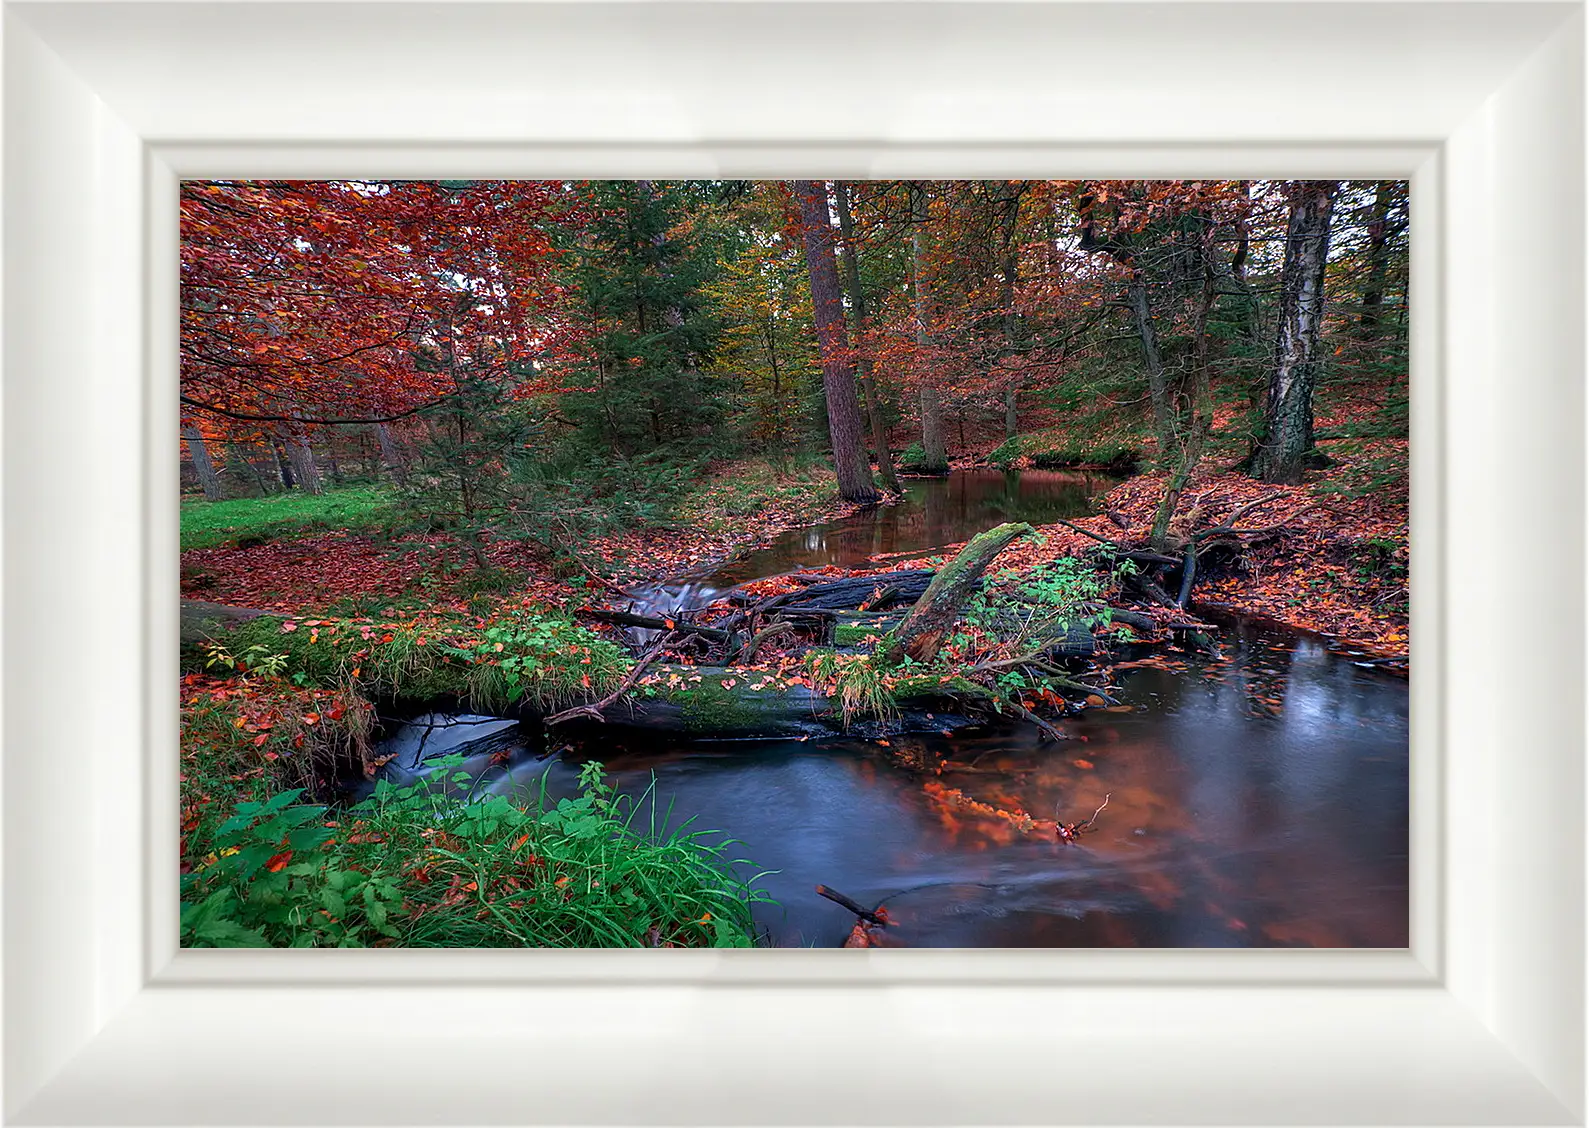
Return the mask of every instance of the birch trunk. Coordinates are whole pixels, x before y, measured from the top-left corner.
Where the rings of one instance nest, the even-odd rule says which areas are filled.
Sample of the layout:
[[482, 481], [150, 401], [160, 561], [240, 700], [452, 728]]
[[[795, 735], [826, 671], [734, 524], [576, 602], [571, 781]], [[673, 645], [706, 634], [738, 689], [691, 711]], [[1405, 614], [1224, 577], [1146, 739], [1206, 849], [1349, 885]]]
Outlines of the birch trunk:
[[1323, 366], [1319, 339], [1324, 309], [1324, 288], [1332, 207], [1339, 184], [1335, 181], [1299, 181], [1291, 193], [1291, 209], [1282, 279], [1282, 291], [1274, 366], [1269, 384], [1262, 432], [1251, 462], [1253, 478], [1274, 483], [1300, 482], [1306, 455], [1314, 448], [1312, 394]]

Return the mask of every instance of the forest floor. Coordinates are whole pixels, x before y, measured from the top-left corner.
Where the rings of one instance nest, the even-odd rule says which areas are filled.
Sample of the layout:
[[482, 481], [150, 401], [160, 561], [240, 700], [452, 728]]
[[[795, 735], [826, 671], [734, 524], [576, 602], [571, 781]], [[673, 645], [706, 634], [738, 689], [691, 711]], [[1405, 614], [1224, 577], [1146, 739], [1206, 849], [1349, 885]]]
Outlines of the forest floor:
[[[681, 496], [654, 526], [595, 538], [584, 546], [585, 572], [525, 540], [486, 543], [487, 569], [478, 569], [453, 537], [402, 530], [394, 498], [377, 488], [183, 507], [182, 596], [285, 614], [244, 625], [207, 659], [188, 657], [183, 680], [182, 865], [207, 900], [184, 902], [184, 943], [237, 940], [237, 921], [203, 906], [255, 879], [221, 877], [230, 857], [252, 858], [263, 880], [296, 889], [291, 849], [283, 850], [276, 824], [260, 814], [255, 842], [228, 846], [222, 821], [237, 807], [311, 782], [316, 771], [370, 773], [371, 691], [396, 678], [470, 700], [504, 686], [503, 646], [533, 666], [550, 707], [574, 705], [615, 687], [629, 659], [613, 632], [573, 613], [611, 598], [614, 584], [697, 574], [788, 529], [837, 518], [857, 508], [838, 502], [831, 472], [818, 465], [778, 471], [764, 463], [725, 464]], [[1320, 445], [1332, 462], [1297, 486], [1265, 486], [1238, 473], [1240, 420], [1228, 405], [1217, 420], [1221, 434], [1188, 488], [1173, 532], [1232, 523], [1245, 535], [1239, 553], [1209, 558], [1192, 597], [1193, 612], [1232, 611], [1322, 635], [1334, 646], [1404, 665], [1408, 654], [1408, 561], [1407, 445], [1394, 426], [1374, 425], [1371, 389], [1321, 402]], [[387, 911], [406, 921], [403, 942], [498, 943], [515, 937], [481, 934], [468, 874], [431, 877], [432, 847], [419, 838], [357, 913], [322, 912], [315, 943], [347, 942], [349, 926], [361, 929], [359, 942], [392, 942]], [[1151, 469], [1123, 479], [1099, 499], [1097, 515], [1044, 526], [998, 555], [989, 575], [1092, 552], [1101, 538], [1124, 543], [1145, 540], [1167, 477]], [[709, 899], [714, 910], [637, 924], [621, 940], [586, 937], [578, 943], [749, 943], [746, 891], [686, 848], [636, 841], [635, 851], [653, 850], [686, 898]], [[564, 846], [528, 824], [514, 838], [472, 840], [467, 825], [446, 830], [472, 864], [529, 846], [528, 860], [485, 895], [517, 899], [533, 877], [560, 897], [572, 873], [539, 869], [537, 860]], [[345, 852], [346, 882], [373, 882], [386, 838], [417, 826], [410, 813], [381, 824], [374, 814], [324, 847]], [[770, 646], [756, 668], [761, 684], [813, 685], [805, 660]], [[1000, 449], [1017, 468], [1031, 461], [1001, 434], [970, 431], [959, 465], [989, 465]], [[1116, 432], [1064, 450], [1067, 460], [1133, 448], [1150, 468], [1153, 450], [1140, 433]], [[867, 568], [817, 570], [836, 578], [900, 568], [898, 559], [878, 555]], [[1036, 435], [1066, 433], [1062, 412], [1035, 416]], [[762, 597], [794, 582], [776, 577], [750, 586]], [[334, 890], [314, 892], [328, 907], [352, 902]], [[644, 693], [670, 675], [658, 670], [639, 679]], [[605, 920], [618, 910], [605, 902], [586, 915]], [[582, 802], [605, 802], [598, 777]], [[908, 565], [930, 567], [960, 546], [945, 545], [941, 556]], [[1048, 827], [1023, 816], [1026, 831]], [[434, 921], [435, 933], [411, 931]]]
[[[339, 491], [317, 498], [262, 499], [185, 507], [182, 565], [183, 596], [270, 611], [351, 615], [413, 615], [425, 610], [485, 614], [500, 606], [574, 607], [600, 594], [604, 586], [700, 575], [739, 552], [765, 543], [786, 529], [835, 519], [858, 509], [837, 499], [831, 471], [818, 463], [779, 472], [763, 462], [726, 463], [682, 497], [663, 521], [596, 538], [586, 546], [585, 558], [601, 578], [554, 566], [548, 554], [528, 541], [502, 540], [485, 547], [491, 570], [475, 570], [454, 541], [440, 534], [391, 535], [380, 526], [392, 516], [391, 499], [371, 489]], [[1284, 525], [1284, 531], [1205, 571], [1193, 596], [1197, 603], [1321, 634], [1341, 646], [1392, 660], [1408, 657], [1408, 566], [1407, 441], [1355, 425], [1363, 418], [1362, 389], [1346, 389], [1320, 404], [1321, 447], [1333, 460], [1298, 486], [1266, 486], [1230, 469], [1241, 448], [1227, 437], [1240, 430], [1229, 408], [1216, 421], [1221, 433], [1185, 494], [1179, 526], [1214, 523], [1241, 506], [1270, 498], [1241, 523], [1246, 530]], [[1101, 500], [1100, 515], [1075, 522], [1104, 538], [1144, 539], [1167, 478], [1150, 470], [1125, 479]], [[999, 565], [1021, 567], [1091, 548], [1097, 542], [1062, 525], [1044, 527], [1044, 542], [1011, 548]], [[1152, 441], [1139, 431], [1118, 431], [1066, 452], [1078, 460], [1135, 448], [1150, 465]], [[959, 465], [983, 465], [1006, 444], [1001, 433], [973, 433], [968, 439], [981, 449], [960, 451]], [[1049, 412], [1046, 429], [1034, 435], [1063, 433], [1064, 416]], [[349, 528], [328, 531], [326, 523], [346, 518]], [[882, 558], [856, 574], [893, 566]], [[1013, 459], [1015, 468], [1032, 463], [1024, 454]]]
[[[181, 591], [184, 597], [270, 611], [354, 615], [398, 613], [428, 607], [456, 610], [485, 607], [495, 597], [510, 597], [514, 604], [564, 606], [603, 582], [555, 562], [547, 552], [530, 541], [501, 539], [484, 546], [489, 571], [476, 569], [455, 539], [442, 534], [397, 531], [395, 501], [384, 491], [362, 486], [311, 497], [297, 493], [216, 503], [188, 502], [182, 509]], [[725, 463], [683, 495], [663, 518], [651, 526], [597, 536], [581, 552], [604, 579], [625, 583], [662, 580], [707, 569], [788, 529], [837, 518], [860, 508], [838, 500], [833, 472], [819, 463], [778, 469], [760, 461]]]

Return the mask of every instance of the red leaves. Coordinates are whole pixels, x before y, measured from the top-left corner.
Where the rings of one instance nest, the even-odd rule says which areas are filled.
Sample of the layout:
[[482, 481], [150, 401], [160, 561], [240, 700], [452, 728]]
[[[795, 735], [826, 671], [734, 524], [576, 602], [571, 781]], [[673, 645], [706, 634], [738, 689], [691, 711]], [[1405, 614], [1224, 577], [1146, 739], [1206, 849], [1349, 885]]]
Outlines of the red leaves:
[[[206, 426], [257, 431], [247, 416], [323, 418], [396, 414], [434, 399], [447, 389], [442, 375], [415, 364], [414, 347], [422, 332], [444, 326], [465, 342], [486, 335], [506, 346], [509, 359], [519, 359], [533, 347], [563, 347], [572, 327], [567, 318], [549, 316], [561, 293], [553, 277], [557, 256], [546, 220], [571, 208], [558, 182], [484, 181], [445, 187], [433, 182], [260, 181], [189, 182], [181, 189], [182, 392], [189, 409], [204, 412]], [[511, 281], [460, 313], [455, 279], [465, 279], [485, 293], [486, 279]], [[537, 341], [527, 339], [533, 322]]]
[[[396, 551], [365, 536], [331, 533], [246, 547], [192, 549], [182, 554], [184, 575], [202, 573], [208, 577], [203, 590], [186, 585], [184, 595], [259, 609], [293, 612], [351, 597], [370, 594], [391, 596], [414, 587], [425, 573], [436, 566], [435, 553], [459, 550], [444, 537], [411, 537], [397, 543], [414, 551]], [[495, 567], [546, 570], [535, 551], [513, 541], [489, 546], [485, 552]], [[574, 597], [571, 587], [544, 578], [531, 581], [526, 590], [542, 602], [562, 602]], [[282, 632], [289, 633], [303, 626], [324, 634], [325, 619], [285, 621]], [[392, 642], [392, 634], [374, 635], [373, 629], [364, 637], [377, 642]]]

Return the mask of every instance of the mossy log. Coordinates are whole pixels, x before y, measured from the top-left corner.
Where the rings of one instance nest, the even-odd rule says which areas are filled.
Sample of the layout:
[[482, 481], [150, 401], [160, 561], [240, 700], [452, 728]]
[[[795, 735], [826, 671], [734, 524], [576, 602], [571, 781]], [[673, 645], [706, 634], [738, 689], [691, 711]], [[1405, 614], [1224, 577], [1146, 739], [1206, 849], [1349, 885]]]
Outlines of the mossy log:
[[969, 689], [974, 695], [986, 695], [980, 686], [942, 685], [934, 678], [896, 693], [896, 713], [887, 719], [859, 719], [845, 726], [839, 701], [807, 683], [776, 678], [766, 672], [735, 667], [671, 665], [653, 667], [647, 683], [604, 711], [600, 724], [684, 735], [702, 739], [819, 738], [845, 734], [869, 736], [911, 732], [940, 732], [981, 722], [962, 714], [961, 690]]
[[263, 611], [198, 600], [182, 599], [180, 603], [179, 620], [179, 642], [181, 661], [184, 668], [201, 668], [204, 660], [203, 648], [205, 643], [221, 640], [232, 629], [242, 623], [270, 614]]
[[920, 662], [929, 662], [938, 654], [945, 637], [961, 616], [966, 601], [980, 584], [982, 574], [998, 555], [1019, 537], [1033, 534], [1032, 526], [1025, 523], [1006, 523], [982, 533], [968, 541], [956, 556], [939, 570], [900, 626], [886, 638], [877, 651], [880, 664], [885, 667], [897, 665], [907, 657]]

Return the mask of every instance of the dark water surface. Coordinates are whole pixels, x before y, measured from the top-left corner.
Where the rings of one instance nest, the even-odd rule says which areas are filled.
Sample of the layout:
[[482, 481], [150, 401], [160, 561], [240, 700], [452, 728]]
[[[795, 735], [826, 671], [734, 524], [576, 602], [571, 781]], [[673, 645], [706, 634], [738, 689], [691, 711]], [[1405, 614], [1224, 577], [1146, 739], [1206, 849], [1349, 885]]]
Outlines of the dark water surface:
[[[762, 882], [780, 903], [757, 914], [775, 944], [832, 946], [842, 942], [854, 917], [813, 893], [820, 882], [870, 906], [886, 898], [898, 941], [913, 946], [1405, 946], [1408, 939], [1408, 693], [1406, 681], [1332, 653], [1315, 640], [1238, 625], [1221, 634], [1222, 660], [1176, 659], [1123, 672], [1122, 711], [1094, 710], [1060, 725], [1073, 740], [1041, 743], [1029, 725], [876, 741], [693, 743], [666, 738], [607, 740], [580, 751], [605, 763], [619, 788], [637, 796], [653, 785], [662, 809], [738, 840], [736, 853], [775, 873]], [[1091, 495], [1111, 483], [1081, 475], [968, 473], [914, 484], [908, 502], [797, 533], [705, 580], [705, 590], [806, 565], [859, 562], [874, 552], [908, 552], [963, 540], [1005, 519], [1040, 521], [1087, 512]], [[956, 793], [975, 803], [1042, 819], [1083, 820], [1109, 795], [1109, 805], [1078, 846], [1016, 832], [1007, 819], [957, 801]], [[555, 794], [573, 790], [574, 765], [536, 762], [517, 756], [493, 788], [548, 787]]]
[[905, 479], [905, 497], [899, 502], [832, 522], [785, 532], [768, 545], [714, 571], [711, 579], [725, 587], [797, 568], [829, 565], [860, 566], [872, 555], [921, 552], [959, 542], [1006, 521], [1027, 521], [1037, 524], [1091, 513], [1091, 498], [1113, 486], [1113, 480], [1105, 475], [1064, 471], [1001, 472], [994, 470], [965, 470], [943, 478]]

